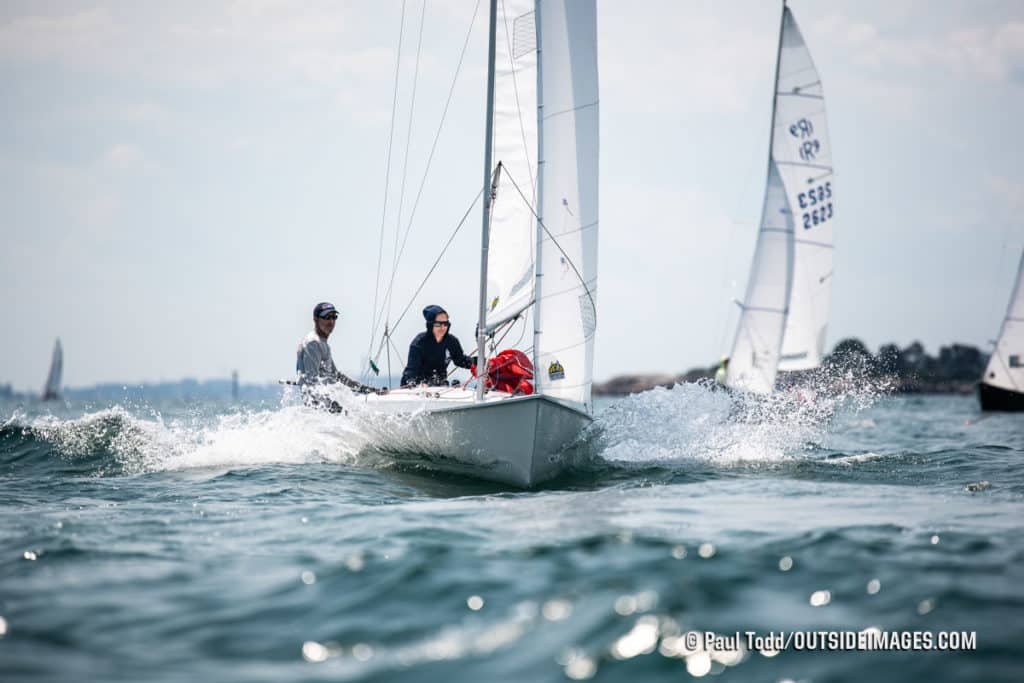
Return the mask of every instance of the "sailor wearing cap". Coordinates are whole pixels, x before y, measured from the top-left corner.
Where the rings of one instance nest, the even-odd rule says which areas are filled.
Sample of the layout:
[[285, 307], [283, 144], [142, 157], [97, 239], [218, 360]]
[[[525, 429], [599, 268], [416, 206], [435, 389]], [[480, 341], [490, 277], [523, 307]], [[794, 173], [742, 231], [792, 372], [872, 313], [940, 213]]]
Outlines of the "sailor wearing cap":
[[360, 393], [370, 393], [378, 390], [354, 380], [339, 372], [333, 361], [330, 347], [327, 341], [335, 327], [339, 314], [335, 306], [328, 302], [320, 302], [313, 309], [314, 329], [301, 341], [297, 351], [296, 366], [299, 384], [304, 386], [313, 384], [340, 383]]

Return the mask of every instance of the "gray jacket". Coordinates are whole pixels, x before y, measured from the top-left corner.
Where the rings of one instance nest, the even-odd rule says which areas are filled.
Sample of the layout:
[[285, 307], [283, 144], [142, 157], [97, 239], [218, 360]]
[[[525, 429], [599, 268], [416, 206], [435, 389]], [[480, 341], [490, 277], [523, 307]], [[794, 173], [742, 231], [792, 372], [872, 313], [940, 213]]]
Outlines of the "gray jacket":
[[296, 367], [299, 385], [334, 383], [340, 383], [358, 392], [367, 393], [377, 391], [372, 387], [365, 385], [346, 376], [338, 371], [333, 361], [330, 347], [325, 339], [321, 339], [314, 329], [301, 341], [297, 350]]

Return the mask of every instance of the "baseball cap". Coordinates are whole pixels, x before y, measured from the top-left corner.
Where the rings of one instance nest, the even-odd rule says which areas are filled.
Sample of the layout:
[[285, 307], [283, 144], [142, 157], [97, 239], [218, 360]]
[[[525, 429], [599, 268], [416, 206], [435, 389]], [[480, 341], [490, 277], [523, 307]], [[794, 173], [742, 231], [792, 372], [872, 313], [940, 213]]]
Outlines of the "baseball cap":
[[316, 305], [313, 310], [313, 316], [319, 318], [323, 318], [332, 313], [338, 314], [336, 307], [332, 304], [328, 302], [321, 302]]

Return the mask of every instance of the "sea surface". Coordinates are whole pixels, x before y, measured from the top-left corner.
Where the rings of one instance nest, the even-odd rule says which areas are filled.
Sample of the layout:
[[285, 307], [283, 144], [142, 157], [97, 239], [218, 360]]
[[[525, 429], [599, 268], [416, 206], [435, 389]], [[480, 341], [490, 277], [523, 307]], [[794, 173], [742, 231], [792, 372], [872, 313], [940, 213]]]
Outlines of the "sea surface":
[[689, 681], [1023, 681], [1024, 670], [1024, 415], [982, 414], [972, 397], [928, 396], [890, 397], [869, 387], [828, 397], [811, 393], [790, 401], [738, 407], [735, 398], [700, 385], [683, 385], [616, 400], [599, 400], [594, 427], [566, 455], [572, 466], [561, 478], [529, 492], [367, 456], [372, 439], [358, 415], [332, 415], [284, 402], [0, 403], [0, 681]]

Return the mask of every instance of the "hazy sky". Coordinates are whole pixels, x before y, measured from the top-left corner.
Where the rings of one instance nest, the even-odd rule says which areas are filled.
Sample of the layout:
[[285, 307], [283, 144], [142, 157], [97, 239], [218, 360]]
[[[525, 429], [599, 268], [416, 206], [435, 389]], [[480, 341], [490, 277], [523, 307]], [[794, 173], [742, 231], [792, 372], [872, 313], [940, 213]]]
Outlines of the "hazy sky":
[[[45, 378], [54, 337], [63, 338], [66, 384], [221, 377], [237, 368], [243, 381], [268, 381], [292, 373], [296, 343], [309, 330], [312, 304], [326, 298], [341, 307], [343, 317], [331, 342], [339, 367], [355, 373], [367, 354], [401, 2], [261, 0], [214, 2], [4, 0], [0, 9], [0, 382], [38, 391]], [[836, 174], [836, 235], [834, 296], [828, 344], [854, 334], [869, 344], [922, 340], [931, 353], [954, 340], [984, 346], [997, 334], [1024, 238], [1024, 3], [1014, 1], [792, 0], [792, 8], [824, 82]], [[713, 362], [729, 345], [750, 263], [765, 179], [772, 83], [780, 5], [759, 0], [605, 2], [598, 10], [601, 89], [601, 230], [595, 375], [599, 380], [621, 372], [679, 371]], [[484, 0], [402, 260], [392, 317], [402, 308], [477, 191], [482, 165], [485, 48]], [[404, 167], [403, 229], [410, 214], [477, 0], [431, 0], [426, 9], [410, 145], [406, 146], [421, 1], [407, 0], [386, 251], [394, 239]], [[418, 309], [431, 302], [446, 306], [463, 341], [473, 336], [478, 283], [479, 211], [474, 211], [442, 266], [396, 334], [401, 349], [422, 324]]]

